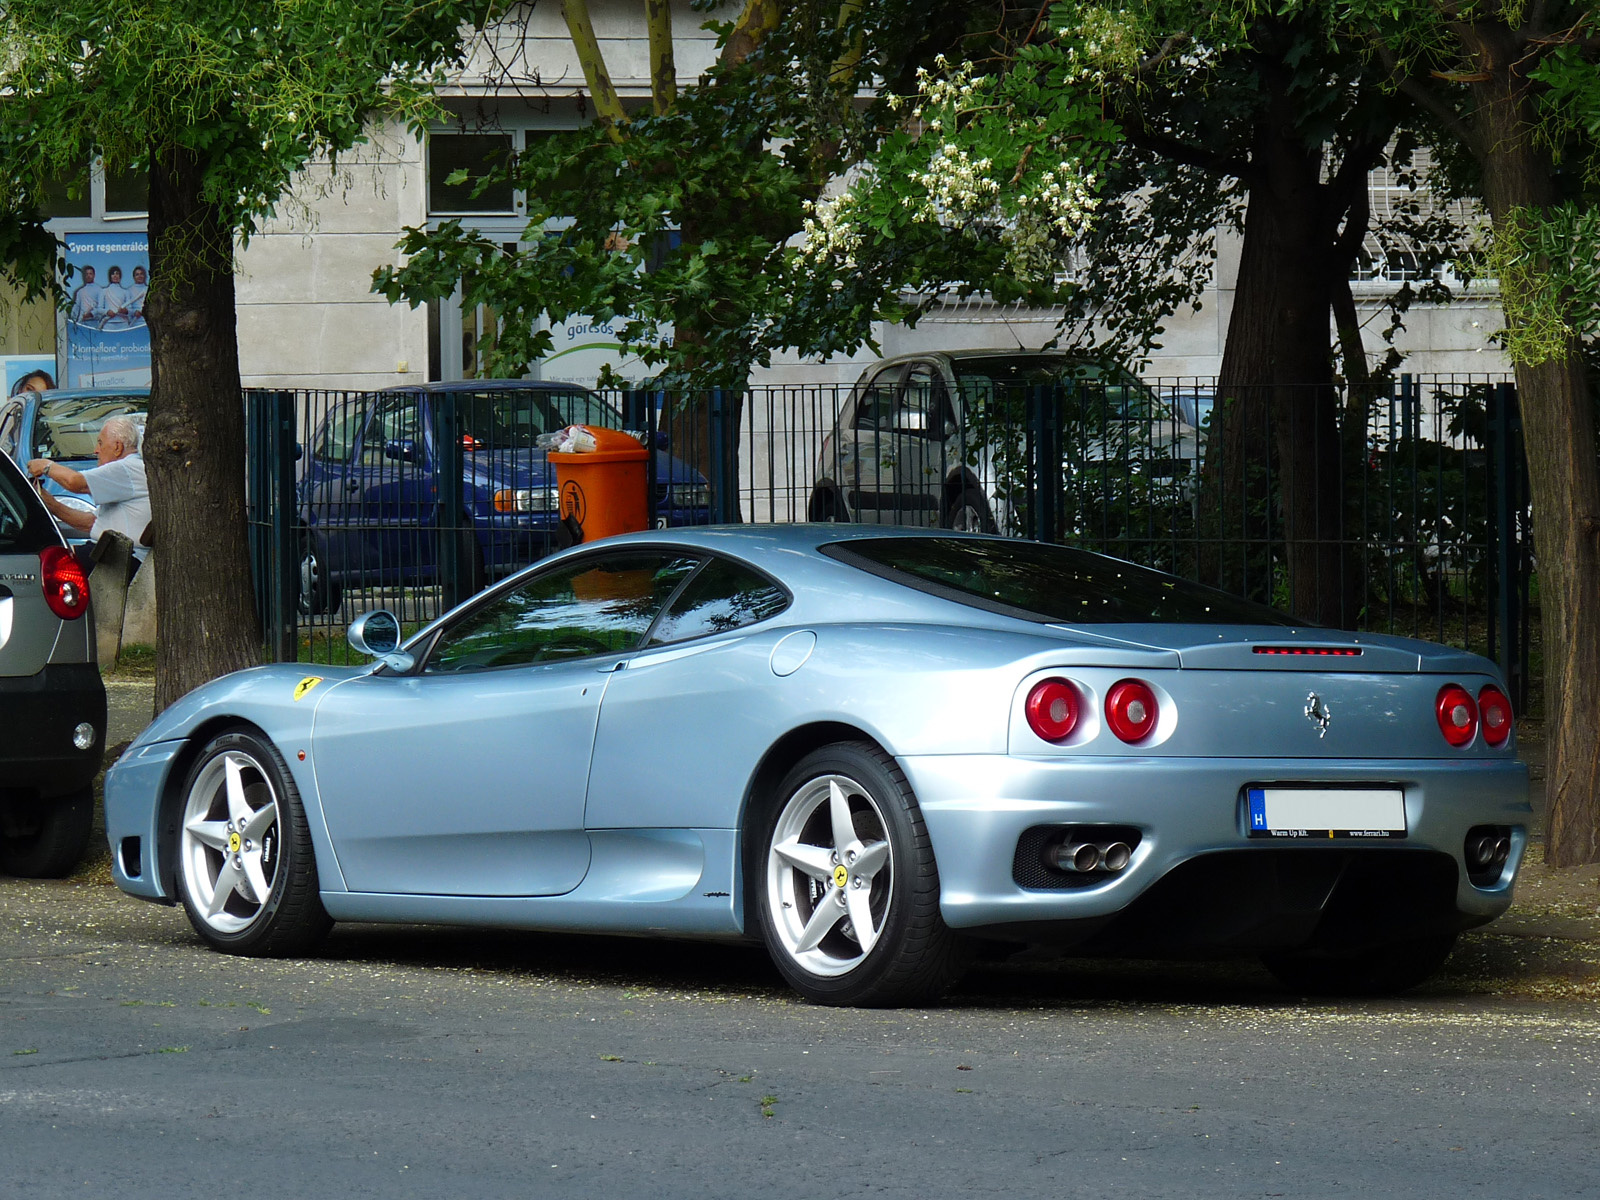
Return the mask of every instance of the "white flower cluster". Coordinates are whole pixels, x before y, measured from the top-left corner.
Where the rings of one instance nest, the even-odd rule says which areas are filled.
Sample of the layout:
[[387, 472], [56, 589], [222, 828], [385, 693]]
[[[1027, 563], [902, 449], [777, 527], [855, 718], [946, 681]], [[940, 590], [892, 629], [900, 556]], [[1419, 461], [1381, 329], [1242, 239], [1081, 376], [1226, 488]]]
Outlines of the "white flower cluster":
[[[936, 61], [938, 75], [919, 68], [916, 97], [890, 99], [896, 110], [912, 105], [909, 117], [922, 134], [900, 178], [914, 185], [897, 203], [903, 219], [1000, 238], [1011, 270], [1024, 279], [1047, 280], [1060, 271], [1066, 244], [1084, 235], [1097, 204], [1094, 175], [1085, 173], [1070, 160], [1070, 147], [1041, 128], [1039, 142], [1019, 155], [1010, 136], [1001, 138], [990, 151], [987, 141], [998, 118], [1008, 130], [1044, 123], [1014, 112], [1005, 102], [998, 78], [975, 75], [971, 62], [954, 68], [942, 57]], [[862, 220], [867, 209], [889, 195], [884, 178], [869, 170], [862, 173], [843, 194], [808, 204], [801, 258], [838, 269], [855, 269], [864, 238]]]
[[856, 265], [856, 252], [864, 239], [860, 229], [850, 221], [856, 201], [853, 193], [848, 191], [840, 195], [806, 202], [803, 229], [804, 240], [799, 252], [803, 258], [819, 263], [831, 260], [839, 267], [852, 270]]
[[1124, 9], [1090, 8], [1084, 10], [1076, 27], [1061, 27], [1055, 32], [1064, 41], [1064, 53], [1069, 77], [1103, 87], [1110, 77], [1133, 73], [1142, 58], [1142, 27], [1138, 19]]

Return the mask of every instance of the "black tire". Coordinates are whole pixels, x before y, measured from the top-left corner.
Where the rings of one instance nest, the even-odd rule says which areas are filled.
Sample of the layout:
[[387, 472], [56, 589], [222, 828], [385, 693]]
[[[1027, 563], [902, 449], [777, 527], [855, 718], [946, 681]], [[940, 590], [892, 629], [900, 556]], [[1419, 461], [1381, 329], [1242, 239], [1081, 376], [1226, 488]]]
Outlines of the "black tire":
[[996, 526], [981, 493], [976, 488], [966, 487], [959, 492], [952, 494], [948, 499], [941, 517], [942, 528], [958, 531], [990, 533], [996, 532]]
[[29, 831], [0, 837], [0, 873], [25, 878], [62, 878], [70, 875], [83, 860], [91, 838], [94, 816], [93, 788], [85, 787], [68, 795], [24, 800], [19, 824]]
[[820, 486], [813, 492], [808, 504], [808, 520], [812, 522], [829, 523], [849, 523], [850, 517], [842, 499], [836, 489], [828, 486]]
[[301, 616], [315, 616], [335, 613], [342, 606], [343, 586], [331, 578], [325, 552], [318, 538], [307, 531], [300, 536], [300, 583], [298, 609]]
[[[218, 951], [251, 956], [293, 956], [306, 953], [321, 941], [333, 924], [320, 902], [317, 867], [303, 807], [289, 769], [273, 744], [253, 731], [235, 730], [215, 737], [204, 747], [187, 777], [179, 801], [176, 854], [178, 890], [188, 917], [201, 938]], [[238, 772], [237, 795], [233, 795], [230, 766]], [[229, 886], [221, 901], [214, 904], [220, 883]], [[248, 868], [252, 860], [257, 868], [253, 880]], [[265, 897], [256, 894], [259, 884], [265, 884]]]
[[1333, 997], [1383, 996], [1401, 992], [1422, 983], [1440, 969], [1456, 945], [1457, 934], [1450, 933], [1400, 941], [1336, 954], [1310, 949], [1263, 954], [1262, 963], [1287, 990], [1307, 995]]
[[[939, 910], [939, 878], [933, 853], [916, 799], [894, 759], [869, 742], [828, 745], [809, 754], [786, 775], [757, 819], [750, 875], [763, 939], [779, 972], [805, 998], [818, 1004], [884, 1006], [929, 999], [943, 993], [962, 975], [968, 960], [968, 943], [945, 925]], [[848, 808], [849, 830], [839, 836], [833, 806], [835, 785]], [[863, 953], [855, 921], [868, 921], [876, 932]], [[781, 845], [789, 855], [804, 854], [809, 864], [804, 870], [779, 851]], [[814, 945], [806, 946], [813, 928], [820, 931]], [[872, 863], [860, 876], [852, 867]]]

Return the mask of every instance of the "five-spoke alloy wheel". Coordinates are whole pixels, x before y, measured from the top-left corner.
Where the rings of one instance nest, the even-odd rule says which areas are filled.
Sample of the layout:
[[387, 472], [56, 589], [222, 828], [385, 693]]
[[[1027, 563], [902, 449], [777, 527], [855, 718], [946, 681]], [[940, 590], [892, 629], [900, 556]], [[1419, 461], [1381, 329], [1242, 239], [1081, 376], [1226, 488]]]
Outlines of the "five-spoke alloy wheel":
[[758, 892], [763, 935], [778, 969], [797, 990], [814, 1002], [836, 1004], [892, 1004], [935, 995], [954, 981], [964, 965], [961, 940], [945, 926], [938, 910], [938, 874], [921, 815], [906, 780], [893, 759], [869, 743], [844, 743], [818, 749], [799, 762], [779, 787], [765, 826]]
[[206, 746], [187, 777], [178, 832], [178, 882], [187, 914], [199, 935], [216, 948], [240, 954], [276, 955], [301, 953], [320, 939], [331, 925], [318, 896], [316, 868], [303, 810], [291, 777], [274, 746], [257, 735], [242, 731], [220, 735]]

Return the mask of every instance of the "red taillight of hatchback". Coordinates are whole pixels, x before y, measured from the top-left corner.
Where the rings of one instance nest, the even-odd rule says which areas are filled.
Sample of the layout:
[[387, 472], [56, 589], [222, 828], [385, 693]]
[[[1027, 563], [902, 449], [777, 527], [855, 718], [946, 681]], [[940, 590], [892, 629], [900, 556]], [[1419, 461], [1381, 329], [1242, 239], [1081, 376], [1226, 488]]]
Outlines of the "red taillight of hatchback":
[[1141, 742], [1155, 731], [1159, 714], [1157, 699], [1150, 686], [1139, 680], [1124, 680], [1113, 686], [1108, 693], [1105, 707], [1108, 726], [1118, 738], [1127, 743]]
[[1489, 746], [1498, 747], [1504, 745], [1509, 737], [1513, 727], [1513, 716], [1510, 701], [1498, 687], [1490, 685], [1481, 689], [1477, 701], [1484, 740]]
[[1052, 678], [1040, 682], [1031, 689], [1025, 704], [1026, 718], [1031, 729], [1044, 741], [1059, 742], [1068, 738], [1077, 727], [1081, 713], [1082, 703], [1078, 690], [1069, 680]]
[[45, 599], [52, 612], [64, 619], [74, 619], [83, 615], [89, 606], [89, 589], [88, 580], [81, 566], [70, 552], [58, 546], [50, 546], [40, 552], [41, 580]]
[[1477, 705], [1469, 692], [1458, 684], [1448, 684], [1439, 691], [1436, 702], [1436, 716], [1439, 727], [1448, 743], [1455, 747], [1462, 747], [1471, 742], [1476, 734], [1479, 718]]

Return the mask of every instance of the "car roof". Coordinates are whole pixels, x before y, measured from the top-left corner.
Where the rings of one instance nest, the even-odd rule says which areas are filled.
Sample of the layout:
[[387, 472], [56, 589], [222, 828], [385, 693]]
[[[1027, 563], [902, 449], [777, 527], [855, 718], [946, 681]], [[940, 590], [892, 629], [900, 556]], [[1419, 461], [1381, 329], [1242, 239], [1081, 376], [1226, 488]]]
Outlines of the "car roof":
[[456, 392], [476, 393], [502, 391], [580, 392], [592, 394], [592, 390], [579, 384], [535, 380], [481, 379], [469, 380], [439, 381], [423, 384], [412, 384], [400, 385], [374, 390], [386, 394], [402, 393], [441, 394]]

